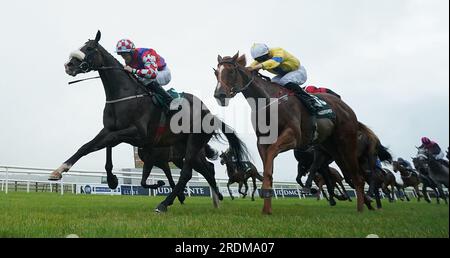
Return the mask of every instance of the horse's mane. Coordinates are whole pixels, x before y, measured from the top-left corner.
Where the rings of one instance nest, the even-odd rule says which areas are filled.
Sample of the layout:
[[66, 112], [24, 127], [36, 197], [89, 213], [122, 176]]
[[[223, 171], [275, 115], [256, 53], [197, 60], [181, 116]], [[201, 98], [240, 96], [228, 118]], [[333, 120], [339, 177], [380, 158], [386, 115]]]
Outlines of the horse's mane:
[[272, 82], [271, 81], [270, 77], [268, 77], [264, 75], [262, 75], [262, 74], [258, 72], [257, 75], [259, 77], [264, 80], [268, 82]]

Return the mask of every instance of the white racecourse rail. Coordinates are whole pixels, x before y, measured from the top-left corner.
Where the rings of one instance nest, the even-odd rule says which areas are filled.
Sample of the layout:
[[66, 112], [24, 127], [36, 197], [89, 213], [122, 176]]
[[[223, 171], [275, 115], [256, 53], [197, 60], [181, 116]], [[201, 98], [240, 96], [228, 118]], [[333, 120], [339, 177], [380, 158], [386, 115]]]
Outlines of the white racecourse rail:
[[[59, 181], [51, 181], [47, 180], [48, 176], [54, 170], [49, 168], [25, 167], [20, 166], [0, 165], [0, 170], [1, 192], [8, 193], [9, 184], [19, 182], [27, 185], [27, 192], [30, 192], [30, 185], [34, 183], [48, 184], [50, 192], [55, 185], [59, 185], [60, 194], [63, 195], [65, 191], [64, 186], [71, 188], [70, 192], [76, 194], [79, 192], [74, 188], [78, 185], [101, 185], [101, 178], [106, 176], [106, 172], [97, 170], [71, 170], [63, 174], [63, 178]], [[305, 196], [301, 191], [297, 182], [274, 182], [273, 188], [276, 189], [275, 194], [276, 198], [290, 196], [292, 198], [295, 191], [294, 197], [305, 198]], [[119, 179], [119, 186], [138, 187], [138, 185], [124, 184], [120, 184], [121, 179], [141, 180], [142, 172], [112, 171]], [[206, 180], [200, 175], [193, 175], [192, 180], [186, 186], [188, 195], [190, 196], [193, 185], [198, 186], [208, 186]], [[221, 193], [225, 196], [229, 196], [227, 185], [228, 179], [221, 179], [217, 178], [216, 180]], [[162, 173], [152, 173], [147, 181], [153, 184], [159, 180], [164, 180], [168, 186], [166, 176]], [[231, 187], [232, 192], [235, 197], [239, 197], [237, 183]], [[249, 196], [253, 188], [253, 184], [251, 179], [249, 179]], [[174, 180], [178, 181], [179, 175], [173, 173]], [[261, 182], [257, 181], [257, 188], [261, 189]], [[110, 190], [111, 194], [115, 194], [115, 190]], [[257, 191], [254, 195], [258, 195]], [[133, 190], [130, 194], [133, 195]], [[93, 178], [91, 180], [86, 178]]]
[[[63, 174], [63, 178], [59, 181], [52, 181], [46, 180], [53, 169], [48, 168], [26, 167], [18, 166], [0, 165], [0, 170], [1, 192], [8, 193], [9, 184], [18, 182], [27, 184], [27, 192], [30, 192], [30, 184], [34, 183], [47, 184], [51, 192], [54, 185], [59, 185], [60, 195], [65, 194], [64, 185], [70, 186], [70, 192], [76, 194], [80, 192], [75, 189], [78, 185], [101, 185], [101, 178], [106, 176], [106, 172], [97, 170], [72, 170]], [[296, 182], [273, 182], [274, 193], [276, 198], [292, 197], [305, 198], [306, 196], [301, 190]], [[142, 172], [113, 171], [113, 173], [118, 177], [120, 186], [124, 186], [131, 187], [130, 195], [134, 195], [133, 187], [141, 187], [137, 185], [125, 184], [120, 184], [121, 179], [138, 180], [140, 183]], [[198, 186], [208, 186], [206, 180], [200, 175], [193, 175], [192, 180], [186, 186], [188, 195], [190, 196], [193, 185]], [[225, 196], [229, 196], [227, 185], [228, 179], [221, 179], [217, 178], [216, 180], [221, 193]], [[147, 181], [153, 184], [159, 180], [165, 181], [167, 186], [167, 179], [163, 173], [152, 173]], [[231, 187], [232, 192], [235, 197], [239, 197], [237, 183]], [[253, 184], [250, 178], [248, 182], [249, 188], [249, 196], [253, 189]], [[407, 193], [413, 196], [417, 196], [413, 189], [408, 189]], [[344, 183], [347, 191], [355, 194], [354, 190]], [[261, 190], [261, 182], [257, 181], [257, 187]], [[177, 181], [179, 175], [173, 174], [174, 179]], [[110, 190], [111, 195], [118, 193], [114, 190]], [[254, 195], [258, 195], [257, 191]], [[151, 195], [151, 190], [148, 194]]]

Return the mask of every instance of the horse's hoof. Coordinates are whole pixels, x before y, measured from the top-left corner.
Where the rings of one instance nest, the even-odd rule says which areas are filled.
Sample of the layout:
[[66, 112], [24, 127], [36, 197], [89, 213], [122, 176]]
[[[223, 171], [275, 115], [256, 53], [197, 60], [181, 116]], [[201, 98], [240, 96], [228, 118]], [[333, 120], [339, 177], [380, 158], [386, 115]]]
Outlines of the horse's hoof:
[[165, 184], [165, 182], [161, 180], [158, 180], [157, 183], [158, 187], [164, 186]]
[[181, 204], [184, 204], [184, 202], [186, 198], [184, 194], [183, 193], [177, 196], [177, 197]]
[[107, 179], [108, 185], [110, 189], [116, 189], [118, 185], [118, 180], [117, 176], [113, 175], [112, 177], [107, 177]]
[[311, 188], [307, 187], [303, 187], [302, 190], [302, 192], [306, 194], [310, 194], [311, 192]]
[[329, 204], [330, 202], [330, 206], [336, 206], [336, 201], [334, 200], [330, 200]]
[[263, 208], [262, 214], [265, 215], [272, 215], [272, 210], [271, 209], [269, 210], [264, 210]]
[[155, 210], [156, 213], [166, 213], [168, 209], [167, 210], [167, 206], [165, 206], [165, 205], [161, 203], [162, 204], [159, 204], [157, 208]]
[[223, 201], [224, 198], [222, 194], [220, 193], [216, 194], [218, 195], [218, 199], [221, 201]]
[[53, 181], [57, 181], [61, 179], [62, 178], [62, 174], [58, 172], [54, 172], [49, 176], [48, 180]]

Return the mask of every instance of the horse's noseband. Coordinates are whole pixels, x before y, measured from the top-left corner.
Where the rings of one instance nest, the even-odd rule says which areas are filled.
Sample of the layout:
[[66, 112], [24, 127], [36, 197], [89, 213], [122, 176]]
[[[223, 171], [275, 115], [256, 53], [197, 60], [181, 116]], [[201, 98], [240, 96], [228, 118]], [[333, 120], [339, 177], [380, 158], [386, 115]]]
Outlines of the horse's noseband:
[[80, 66], [79, 64], [79, 69], [85, 73], [89, 72], [96, 69], [94, 66], [93, 61], [94, 63], [94, 54], [98, 52], [98, 48], [94, 48], [94, 50], [85, 55], [85, 56], [81, 61]]

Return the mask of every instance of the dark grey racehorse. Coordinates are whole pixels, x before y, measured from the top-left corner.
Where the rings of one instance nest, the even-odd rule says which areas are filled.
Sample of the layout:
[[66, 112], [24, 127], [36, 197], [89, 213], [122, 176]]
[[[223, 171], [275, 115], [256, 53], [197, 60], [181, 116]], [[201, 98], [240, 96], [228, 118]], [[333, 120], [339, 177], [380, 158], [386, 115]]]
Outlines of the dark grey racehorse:
[[[176, 184], [174, 182], [169, 164], [170, 161], [179, 168], [183, 168], [183, 160], [185, 156], [185, 150], [182, 145], [174, 145], [176, 146], [164, 147], [158, 147], [150, 149], [138, 148], [138, 153], [139, 157], [144, 163], [142, 176], [141, 183], [142, 187], [146, 188], [155, 189], [163, 185], [159, 182], [153, 185], [148, 185], [147, 180], [150, 175], [153, 165], [163, 170], [169, 182], [170, 187], [174, 189]], [[204, 156], [211, 160], [217, 160], [217, 153], [208, 143], [199, 153], [199, 155]], [[210, 172], [202, 170], [197, 172], [203, 175], [208, 175], [208, 173], [214, 173], [214, 163], [208, 162]], [[180, 192], [177, 197], [182, 205], [185, 199], [184, 192]], [[213, 204], [217, 207], [217, 202]]]
[[422, 192], [428, 202], [429, 200], [427, 193], [426, 188], [429, 187], [433, 189], [436, 195], [437, 203], [440, 203], [439, 199], [442, 198], [447, 205], [447, 197], [442, 188], [443, 184], [448, 190], [449, 174], [448, 167], [444, 165], [439, 161], [434, 158], [430, 153], [423, 149], [418, 149], [418, 156], [413, 158], [413, 163], [416, 169], [421, 175], [421, 180], [423, 183], [423, 187]]
[[[67, 172], [79, 159], [88, 154], [106, 148], [106, 163], [105, 168], [107, 172], [108, 185], [112, 188], [117, 188], [117, 177], [112, 174], [112, 148], [121, 143], [127, 143], [137, 147], [149, 149], [156, 147], [166, 147], [178, 144], [183, 145], [186, 151], [180, 177], [174, 189], [164, 201], [160, 203], [156, 209], [157, 212], [165, 212], [179, 193], [183, 192], [187, 183], [192, 178], [192, 169], [209, 171], [204, 177], [212, 187], [214, 192], [221, 198], [214, 176], [208, 168], [208, 164], [205, 157], [199, 154], [212, 137], [222, 131], [237, 156], [237, 163], [240, 164], [247, 154], [246, 148], [242, 141], [237, 137], [233, 130], [214, 116], [210, 112], [204, 105], [200, 105], [201, 109], [193, 109], [193, 102], [202, 104], [200, 100], [191, 94], [183, 94], [184, 101], [188, 103], [188, 108], [183, 108], [180, 112], [185, 115], [178, 120], [190, 122], [187, 131], [174, 132], [170, 126], [170, 119], [161, 119], [164, 115], [163, 108], [153, 102], [147, 89], [133, 76], [123, 69], [123, 65], [104, 49], [99, 43], [101, 36], [100, 30], [94, 40], [89, 40], [78, 50], [72, 53], [69, 62], [65, 64], [66, 73], [73, 76], [92, 71], [98, 71], [103, 84], [106, 97], [103, 119], [104, 127], [94, 139], [84, 145], [72, 156], [50, 175], [49, 180], [60, 180], [63, 172]], [[202, 125], [211, 125], [210, 131], [204, 130]], [[195, 127], [203, 128], [198, 132], [192, 129]], [[170, 128], [169, 130], [162, 131], [161, 128]]]
[[[350, 198], [347, 194], [341, 180], [340, 183], [343, 190], [343, 195], [340, 196], [335, 194], [335, 189], [339, 181], [340, 180], [334, 180], [330, 170], [329, 164], [334, 160], [323, 152], [312, 149], [304, 151], [298, 149], [294, 150], [294, 155], [298, 163], [297, 168], [297, 176], [296, 181], [301, 187], [309, 193], [310, 185], [306, 187], [301, 180], [302, 177], [308, 175], [308, 178], [306, 184], [308, 184], [308, 180], [314, 180], [320, 175], [327, 187], [328, 195], [327, 199], [331, 207], [336, 205], [335, 197], [339, 200], [350, 200]], [[324, 160], [318, 168], [319, 169], [313, 169], [318, 173], [311, 173], [311, 166], [314, 164], [314, 160]], [[314, 155], [322, 155], [324, 158], [318, 158]], [[320, 191], [320, 186], [318, 185]]]

